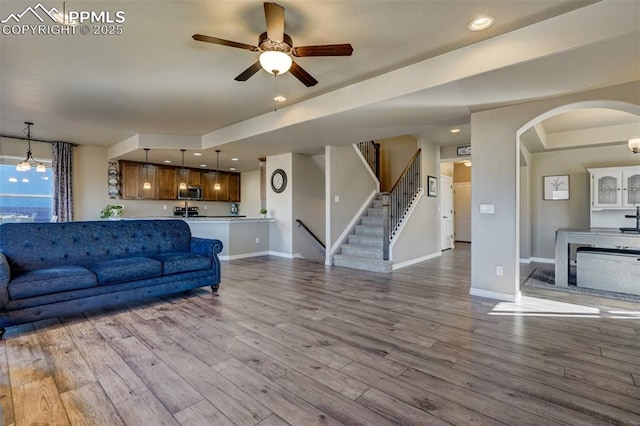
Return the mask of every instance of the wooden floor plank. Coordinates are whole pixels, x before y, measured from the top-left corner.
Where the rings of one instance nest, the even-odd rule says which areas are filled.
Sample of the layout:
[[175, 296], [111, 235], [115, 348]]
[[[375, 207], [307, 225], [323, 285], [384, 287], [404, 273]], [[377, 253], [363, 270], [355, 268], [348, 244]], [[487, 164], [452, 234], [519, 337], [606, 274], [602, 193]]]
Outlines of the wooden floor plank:
[[174, 417], [179, 421], [182, 426], [208, 426], [212, 425], [221, 426], [233, 426], [241, 423], [234, 423], [229, 419], [219, 410], [207, 400], [203, 400], [175, 414]]
[[17, 426], [39, 424], [61, 426], [70, 424], [52, 375], [44, 378], [20, 385], [13, 388], [15, 416], [15, 422]]
[[236, 424], [253, 425], [272, 414], [268, 409], [244, 392], [213, 369], [210, 368], [196, 357], [186, 352], [179, 346], [175, 345], [155, 349], [154, 352], [174, 370], [184, 378], [205, 398], [210, 402], [230, 420]]
[[300, 398], [296, 395], [253, 370], [235, 359], [232, 358], [212, 367], [230, 381], [238, 386], [284, 420], [294, 425], [321, 425], [328, 424], [338, 425], [339, 423], [320, 410]]
[[134, 336], [123, 339], [117, 339], [110, 342], [131, 368], [163, 403], [171, 413], [177, 412], [200, 401], [204, 398], [184, 379], [177, 374], [159, 359]]
[[71, 424], [76, 425], [115, 426], [125, 425], [120, 416], [100, 385], [96, 383], [91, 383], [81, 387], [65, 392], [60, 395]]
[[9, 368], [6, 351], [5, 340], [0, 341], [0, 425], [9, 425], [14, 424], [15, 421], [10, 378]]
[[[222, 283], [218, 295], [205, 288], [173, 296], [169, 295], [41, 322], [10, 327], [0, 345], [0, 414], [6, 426], [35, 422], [143, 425], [223, 424], [275, 426], [290, 425], [427, 424], [486, 425], [515, 424], [640, 425], [640, 329], [633, 317], [640, 309], [640, 304], [524, 286], [519, 305], [470, 296], [470, 245], [456, 244], [456, 249], [444, 252], [441, 257], [386, 274], [331, 267], [299, 259], [286, 259], [267, 256], [222, 262]], [[536, 265], [524, 265], [521, 283]]]
[[140, 425], [175, 426], [179, 425], [178, 421], [174, 418], [159, 400], [155, 397], [151, 391], [148, 391], [119, 402], [114, 405], [126, 425], [133, 426]]

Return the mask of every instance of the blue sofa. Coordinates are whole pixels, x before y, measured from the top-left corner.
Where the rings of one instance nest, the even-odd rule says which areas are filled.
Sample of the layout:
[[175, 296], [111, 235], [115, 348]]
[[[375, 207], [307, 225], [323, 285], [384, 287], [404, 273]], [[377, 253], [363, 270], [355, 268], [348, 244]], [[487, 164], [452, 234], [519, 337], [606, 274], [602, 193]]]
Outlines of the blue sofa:
[[64, 223], [10, 223], [0, 225], [0, 340], [4, 332], [4, 327], [52, 317], [77, 313], [92, 309], [148, 297], [187, 291], [198, 287], [209, 286], [216, 292], [220, 282], [220, 264], [218, 256], [222, 249], [222, 241], [192, 237], [187, 223], [181, 220], [123, 220], [117, 221], [68, 222]]

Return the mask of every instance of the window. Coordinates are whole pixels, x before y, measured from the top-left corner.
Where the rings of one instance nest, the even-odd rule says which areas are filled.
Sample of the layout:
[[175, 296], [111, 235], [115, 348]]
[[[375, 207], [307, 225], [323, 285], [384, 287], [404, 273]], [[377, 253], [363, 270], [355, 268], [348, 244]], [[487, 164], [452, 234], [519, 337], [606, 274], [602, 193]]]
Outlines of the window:
[[[47, 168], [45, 173], [36, 172], [35, 167], [26, 172], [16, 171], [15, 161], [10, 161], [14, 164], [0, 164], [0, 223], [23, 221], [31, 221], [46, 222], [50, 221], [52, 212], [52, 174], [50, 161], [38, 159], [46, 164]], [[1, 163], [7, 162], [7, 159], [0, 159]]]

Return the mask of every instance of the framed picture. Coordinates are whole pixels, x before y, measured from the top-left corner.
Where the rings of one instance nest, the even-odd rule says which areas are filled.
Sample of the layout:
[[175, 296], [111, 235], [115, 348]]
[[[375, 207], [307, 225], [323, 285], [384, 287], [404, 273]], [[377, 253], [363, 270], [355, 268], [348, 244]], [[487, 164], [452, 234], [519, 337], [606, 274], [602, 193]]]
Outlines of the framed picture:
[[427, 195], [430, 197], [437, 197], [438, 195], [438, 182], [436, 177], [432, 176], [428, 176], [427, 185]]
[[465, 145], [467, 146], [458, 146], [457, 149], [457, 156], [466, 156], [471, 155], [471, 146], [469, 145]]
[[543, 200], [568, 200], [570, 195], [569, 188], [569, 175], [557, 175], [555, 176], [543, 176]]

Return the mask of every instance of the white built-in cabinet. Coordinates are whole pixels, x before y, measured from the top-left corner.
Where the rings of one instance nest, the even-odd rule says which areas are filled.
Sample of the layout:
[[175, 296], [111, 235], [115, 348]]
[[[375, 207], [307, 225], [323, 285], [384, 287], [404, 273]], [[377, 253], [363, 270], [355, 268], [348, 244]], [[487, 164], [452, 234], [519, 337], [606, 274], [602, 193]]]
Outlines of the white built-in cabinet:
[[635, 210], [635, 205], [640, 203], [640, 166], [629, 166], [625, 167], [613, 167], [588, 169], [591, 176], [591, 227], [607, 227], [616, 228], [624, 225], [624, 215], [626, 210]]

